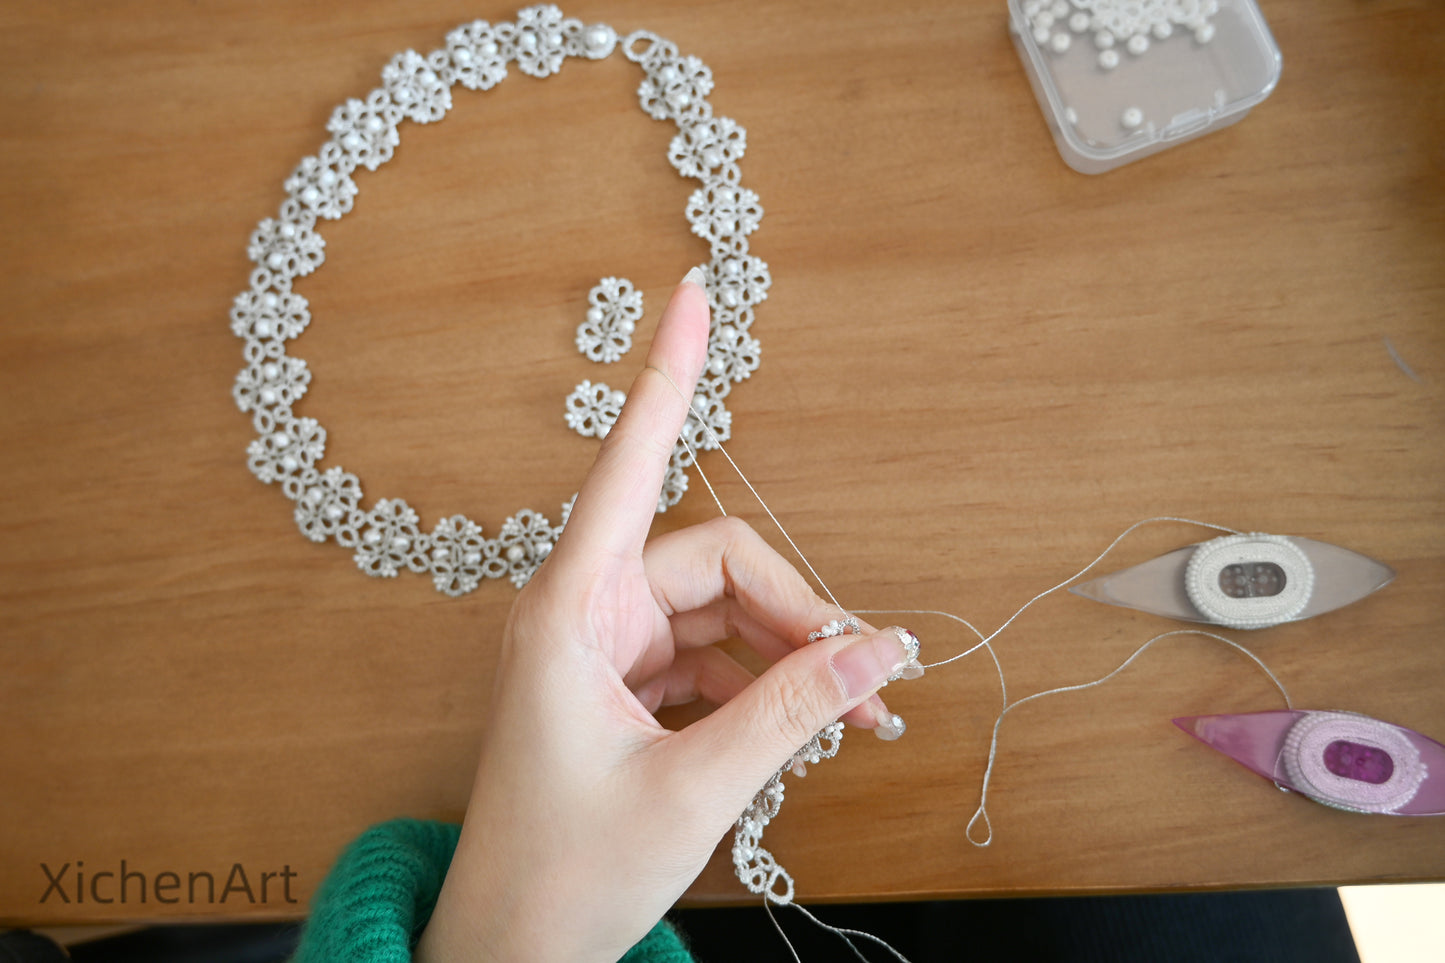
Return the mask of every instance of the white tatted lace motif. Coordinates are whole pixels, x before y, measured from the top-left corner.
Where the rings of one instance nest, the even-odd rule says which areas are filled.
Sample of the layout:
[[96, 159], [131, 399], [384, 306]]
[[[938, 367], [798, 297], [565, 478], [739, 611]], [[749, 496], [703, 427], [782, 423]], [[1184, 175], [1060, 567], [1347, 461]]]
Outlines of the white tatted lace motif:
[[513, 47], [519, 69], [533, 77], [545, 78], [559, 71], [565, 56], [562, 12], [554, 5], [539, 5], [519, 11]]
[[263, 358], [280, 358], [284, 353], [284, 342], [299, 335], [310, 320], [306, 298], [288, 291], [283, 292], [250, 290], [241, 293], [234, 300], [230, 316], [232, 333], [247, 341], [245, 354], [248, 363], [255, 363]]
[[752, 191], [720, 180], [710, 182], [692, 193], [687, 206], [686, 214], [694, 233], [710, 243], [714, 256], [746, 253], [737, 249], [738, 242], [756, 229], [763, 213], [756, 194]]
[[311, 216], [338, 220], [352, 209], [357, 188], [349, 173], [354, 167], [346, 153], [336, 141], [329, 141], [316, 156], [304, 158], [284, 184], [286, 190]]
[[[265, 483], [302, 478], [307, 483], [314, 482], [315, 465], [324, 450], [326, 431], [312, 418], [288, 418], [277, 426], [275, 430], [252, 441], [247, 449], [248, 467]], [[296, 494], [287, 494], [293, 499], [300, 494], [299, 489]]]
[[705, 99], [713, 88], [711, 71], [702, 61], [692, 55], [679, 60], [670, 44], [664, 48], [658, 43], [643, 64], [647, 74], [638, 89], [638, 96], [644, 110], [654, 119], [675, 121], [680, 127], [693, 125], [708, 120], [712, 115], [711, 106]]
[[[692, 450], [705, 450], [730, 437], [731, 417], [722, 400], [758, 367], [759, 345], [747, 332], [771, 282], [766, 263], [749, 254], [749, 238], [763, 212], [754, 192], [738, 186], [747, 132], [731, 118], [715, 117], [706, 98], [713, 86], [711, 71], [697, 57], [683, 57], [673, 43], [641, 30], [621, 39], [611, 27], [564, 17], [555, 5], [525, 7], [510, 24], [476, 20], [449, 31], [441, 48], [427, 53], [404, 50], [382, 67], [380, 86], [333, 109], [326, 126], [330, 139], [298, 164], [283, 184], [286, 195], [275, 216], [261, 220], [248, 240], [247, 256], [256, 266], [230, 308], [230, 328], [243, 342], [244, 361], [231, 390], [238, 409], [250, 416], [258, 436], [247, 448], [247, 466], [261, 481], [281, 486], [301, 535], [314, 542], [333, 541], [350, 550], [359, 569], [375, 577], [393, 577], [404, 569], [429, 574], [439, 592], [456, 596], [472, 591], [484, 579], [507, 578], [520, 588], [549, 554], [570, 514], [572, 499], [562, 506], [560, 525], [527, 508], [508, 517], [493, 540], [465, 515], [446, 517], [429, 532], [405, 500], [384, 498], [367, 508], [358, 478], [339, 467], [322, 467], [327, 432], [320, 424], [293, 411], [311, 385], [312, 372], [303, 360], [287, 354], [288, 343], [302, 334], [310, 321], [308, 301], [291, 286], [323, 265], [326, 245], [317, 224], [349, 214], [357, 196], [356, 170], [373, 171], [394, 157], [402, 122], [435, 123], [452, 108], [452, 85], [485, 91], [506, 78], [509, 65], [539, 79], [558, 72], [567, 58], [604, 59], [618, 48], [644, 71], [637, 95], [644, 112], [678, 125], [667, 156], [678, 172], [701, 183], [684, 211], [694, 231], [709, 242], [713, 257], [706, 269], [706, 288], [714, 313], [707, 364], [686, 426], [670, 458], [657, 510], [675, 505], [687, 489]], [[626, 279], [606, 278], [589, 294], [589, 314], [576, 333], [577, 348], [594, 361], [615, 361], [627, 350], [642, 314], [641, 295]], [[620, 391], [584, 380], [567, 398], [563, 420], [585, 437], [605, 437], [626, 398]]]
[[[782, 778], [789, 771], [801, 778], [806, 775], [806, 766], [836, 755], [841, 743], [843, 723], [835, 721], [818, 732], [782, 767], [774, 773], [737, 820], [732, 853], [736, 876], [751, 890], [778, 904], [788, 904], [794, 897], [794, 884], [792, 878], [761, 845], [763, 834], [770, 821], [778, 815], [784, 798]], [[855, 617], [849, 616], [844, 619], [831, 621], [808, 635], [809, 643], [847, 633], [861, 634], [861, 625]], [[777, 890], [780, 882], [785, 889]]]
[[360, 539], [360, 530], [366, 517], [360, 506], [362, 494], [359, 479], [336, 466], [323, 472], [313, 485], [309, 486], [295, 505], [294, 519], [301, 532], [310, 540], [321, 543], [332, 537], [344, 547], [355, 547]]
[[771, 280], [768, 264], [760, 259], [743, 252], [715, 259], [706, 269], [706, 285], [712, 310], [712, 324], [715, 331], [726, 323], [741, 331], [747, 331], [753, 322], [755, 305], [766, 299]]
[[441, 521], [432, 533], [430, 541], [431, 570], [435, 586], [441, 591], [453, 597], [463, 595], [477, 587], [483, 577], [498, 578], [508, 573], [508, 565], [501, 557], [501, 549], [498, 542], [484, 538], [479, 525], [462, 515], [457, 515]]
[[383, 86], [405, 118], [423, 124], [441, 120], [452, 107], [451, 86], [454, 81], [453, 70], [448, 50], [438, 50], [425, 57], [409, 49], [395, 56], [382, 72]]
[[561, 531], [561, 527], [553, 528], [544, 516], [529, 509], [523, 509], [502, 524], [499, 539], [500, 549], [508, 576], [517, 588], [523, 587], [550, 553]]
[[708, 376], [729, 382], [739, 382], [751, 376], [760, 364], [760, 343], [756, 339], [728, 324], [720, 326], [713, 332], [706, 371]]
[[[722, 442], [730, 441], [732, 417], [721, 399], [700, 393], [694, 396], [691, 409], [683, 429], [682, 438], [687, 441], [693, 451], [717, 449]], [[684, 447], [683, 454], [687, 465], [693, 464]]]
[[262, 220], [251, 236], [247, 254], [250, 259], [274, 273], [292, 279], [310, 274], [324, 261], [324, 239], [314, 231], [315, 217], [298, 215], [297, 221], [268, 219]]
[[643, 299], [630, 280], [609, 277], [602, 279], [589, 293], [589, 307], [584, 321], [578, 327], [575, 342], [579, 350], [593, 362], [615, 363], [631, 348], [636, 325], [643, 317]]
[[428, 568], [427, 552], [429, 540], [420, 534], [418, 514], [402, 499], [381, 499], [364, 518], [364, 528], [354, 557], [357, 565], [370, 576], [393, 577], [404, 567], [420, 573]]
[[794, 894], [794, 882], [769, 851], [761, 846], [765, 829], [779, 813], [784, 797], [782, 778], [788, 772], [804, 777], [807, 764], [816, 764], [823, 759], [835, 757], [839, 749], [844, 727], [842, 722], [834, 722], [816, 734], [794, 754], [791, 760], [772, 775], [736, 822], [732, 854], [736, 875], [749, 890], [777, 904], [786, 904], [792, 901]]
[[304, 394], [310, 381], [310, 373], [303, 359], [283, 357], [249, 365], [240, 372], [233, 387], [233, 397], [242, 412], [254, 412], [253, 423], [260, 434], [274, 433], [279, 419], [289, 419], [292, 404]]
[[466, 88], [474, 90], [488, 90], [506, 77], [508, 56], [503, 53], [501, 39], [494, 28], [486, 21], [478, 20], [454, 30], [446, 36], [447, 51], [454, 66], [454, 78]]
[[392, 157], [399, 140], [398, 125], [402, 117], [401, 107], [392, 99], [387, 89], [379, 88], [369, 93], [365, 101], [350, 99], [344, 104], [336, 108], [327, 124], [327, 130], [332, 133], [352, 166], [363, 166], [372, 172]]
[[622, 391], [611, 389], [605, 384], [582, 381], [567, 398], [564, 417], [568, 427], [587, 437], [605, 438], [618, 418], [626, 397]]
[[660, 513], [677, 504], [688, 489], [688, 477], [686, 470], [693, 462], [684, 447], [679, 444], [673, 450], [660, 494], [657, 511]]
[[683, 176], [706, 181], [719, 180], [736, 184], [740, 175], [738, 165], [746, 149], [746, 130], [730, 118], [716, 117], [686, 129], [674, 137], [669, 147], [669, 160]]

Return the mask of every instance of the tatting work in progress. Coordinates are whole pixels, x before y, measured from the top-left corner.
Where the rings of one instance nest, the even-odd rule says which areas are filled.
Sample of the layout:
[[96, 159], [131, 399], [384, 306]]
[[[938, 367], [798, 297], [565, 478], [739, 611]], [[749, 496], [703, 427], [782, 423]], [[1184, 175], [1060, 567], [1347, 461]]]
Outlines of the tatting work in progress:
[[[333, 136], [314, 156], [304, 157], [284, 186], [288, 195], [276, 217], [262, 220], [250, 239], [247, 256], [258, 265], [231, 309], [231, 330], [246, 343], [232, 396], [260, 435], [247, 449], [250, 471], [294, 502], [294, 521], [307, 539], [350, 547], [357, 566], [368, 575], [391, 578], [403, 569], [430, 574], [438, 590], [455, 597], [474, 590], [483, 578], [508, 577], [520, 589], [554, 547], [569, 517], [572, 499], [562, 506], [559, 524], [528, 508], [506, 519], [497, 538], [485, 538], [479, 525], [461, 514], [444, 519], [424, 534], [417, 513], [403, 499], [382, 499], [365, 509], [359, 478], [339, 467], [320, 468], [327, 433], [314, 419], [295, 416], [292, 406], [305, 394], [312, 376], [304, 360], [287, 354], [286, 343], [300, 335], [311, 320], [306, 299], [292, 289], [294, 280], [312, 273], [324, 260], [324, 240], [316, 229], [318, 219], [338, 219], [352, 210], [358, 189], [351, 175], [360, 167], [373, 171], [393, 157], [403, 119], [423, 124], [441, 120], [452, 106], [452, 86], [486, 90], [505, 78], [509, 64], [536, 78], [556, 74], [567, 57], [601, 60], [620, 45], [626, 57], [644, 69], [637, 95], [646, 114], [679, 127], [667, 150], [669, 160], [682, 176], [701, 181], [684, 210], [693, 233], [708, 242], [711, 259], [703, 274], [712, 316], [707, 362], [684, 429], [672, 453], [657, 507], [660, 513], [682, 498], [697, 451], [719, 448], [731, 435], [731, 414], [723, 404], [733, 385], [748, 378], [759, 365], [760, 343], [749, 334], [756, 306], [765, 300], [772, 280], [766, 262], [749, 254], [749, 241], [763, 214], [757, 194], [739, 185], [747, 132], [731, 118], [715, 117], [706, 98], [714, 86], [708, 66], [661, 38], [641, 30], [622, 39], [606, 24], [585, 25], [547, 4], [521, 10], [515, 23], [472, 22], [447, 34], [445, 47], [425, 55], [405, 50], [382, 70], [382, 87], [336, 108], [326, 128]], [[608, 277], [593, 288], [574, 342], [585, 358], [600, 363], [617, 362], [628, 349], [642, 310], [642, 296], [627, 279]], [[782, 803], [781, 771], [739, 819], [734, 858], [739, 878], [753, 891], [784, 903], [792, 897], [792, 881], [760, 844], [763, 829]], [[585, 380], [565, 400], [564, 422], [584, 437], [605, 438], [626, 400], [625, 392]], [[795, 771], [836, 754], [843, 726], [835, 722], [814, 737], [782, 771]], [[781, 878], [787, 882], [786, 897], [770, 892]]]
[[[338, 219], [354, 208], [357, 168], [374, 171], [394, 155], [402, 120], [423, 124], [441, 120], [452, 106], [453, 86], [485, 91], [505, 78], [510, 65], [537, 79], [556, 73], [567, 58], [603, 59], [619, 47], [644, 73], [637, 94], [644, 113], [677, 126], [667, 157], [681, 175], [701, 182], [684, 209], [692, 231], [710, 247], [704, 282], [712, 314], [706, 368], [695, 390], [672, 385], [691, 405], [687, 421], [671, 455], [657, 510], [662, 512], [682, 498], [698, 451], [723, 450], [733, 420], [723, 400], [758, 368], [760, 346], [749, 330], [772, 281], [767, 265], [748, 251], [763, 212], [756, 194], [739, 184], [747, 133], [733, 120], [712, 115], [710, 69], [660, 37], [640, 30], [620, 39], [611, 27], [564, 17], [554, 5], [521, 9], [514, 23], [469, 22], [446, 35], [445, 46], [424, 55], [408, 49], [384, 67], [381, 86], [336, 108], [326, 126], [332, 137], [294, 169], [277, 216], [260, 221], [246, 251], [256, 266], [230, 311], [231, 329], [243, 342], [244, 365], [234, 382], [233, 397], [259, 434], [246, 450], [249, 469], [263, 482], [280, 486], [302, 535], [314, 542], [336, 541], [368, 576], [391, 577], [403, 569], [429, 574], [438, 590], [455, 597], [471, 591], [485, 578], [508, 578], [520, 589], [550, 553], [569, 517], [572, 502], [562, 505], [559, 524], [528, 508], [507, 518], [495, 539], [462, 514], [443, 519], [427, 532], [407, 501], [387, 498], [365, 508], [359, 479], [338, 466], [321, 467], [327, 432], [314, 420], [293, 413], [313, 377], [306, 363], [285, 350], [310, 322], [308, 303], [292, 286], [325, 261], [318, 220]], [[1287, 709], [1270, 712], [1175, 719], [1181, 729], [1274, 782], [1338, 809], [1407, 815], [1445, 813], [1445, 746], [1407, 729], [1350, 712], [1295, 710], [1280, 680], [1252, 652], [1230, 639], [1194, 628], [1156, 635], [1105, 677], [1010, 700], [993, 641], [1035, 602], [1076, 582], [1140, 525], [1163, 521], [1205, 526], [1227, 534], [1072, 588], [1085, 598], [1183, 620], [1240, 629], [1259, 629], [1324, 613], [1374, 592], [1394, 577], [1388, 566], [1326, 542], [1239, 531], [1181, 518], [1152, 518], [1133, 524], [1081, 571], [1030, 599], [989, 636], [954, 614], [926, 609], [894, 613], [943, 616], [967, 627], [979, 641], [955, 656], [924, 666], [917, 636], [897, 628], [907, 661], [889, 680], [912, 679], [985, 648], [997, 670], [1002, 696], [976, 810], [965, 834], [978, 847], [992, 842], [985, 803], [1001, 725], [1008, 712], [1037, 698], [1104, 685], [1160, 640], [1182, 635], [1207, 636], [1248, 656], [1279, 690]], [[1090, 30], [1104, 53], [1122, 40], [1136, 56], [1179, 24], [1193, 31], [1195, 43], [1209, 42], [1214, 0], [1178, 0], [1144, 5], [1098, 0], [1029, 2], [1035, 28], [1048, 34], [1059, 21], [1078, 34]], [[842, 936], [876, 937], [823, 924], [794, 902], [794, 881], [761, 844], [765, 829], [782, 808], [783, 776], [837, 755], [844, 727], [836, 721], [818, 733], [769, 779], [737, 821], [731, 857], [739, 880], [768, 904], [793, 905], [815, 922]], [[643, 313], [642, 294], [625, 278], [606, 277], [593, 286], [575, 336], [576, 349], [591, 362], [616, 363], [628, 350]], [[605, 438], [627, 401], [624, 392], [584, 379], [566, 398], [561, 415], [568, 428], [586, 437]], [[856, 609], [810, 634], [808, 642], [863, 631], [857, 616], [887, 611]], [[1154, 19], [1120, 20], [1135, 7], [1159, 13]], [[797, 546], [759, 495], [758, 501], [795, 551]], [[1068, 49], [1067, 34], [1050, 33], [1056, 50]], [[837, 601], [799, 550], [799, 557], [836, 605]], [[980, 820], [988, 836], [973, 839]]]
[[[505, 79], [510, 65], [537, 79], [557, 73], [567, 58], [604, 59], [618, 47], [644, 72], [636, 94], [646, 115], [676, 124], [667, 157], [681, 175], [701, 182], [685, 206], [692, 233], [706, 241], [711, 255], [703, 275], [713, 317], [705, 373], [696, 390], [686, 428], [673, 451], [657, 508], [661, 513], [682, 498], [696, 451], [713, 448], [731, 436], [731, 414], [723, 403], [735, 383], [746, 380], [759, 365], [760, 343], [749, 334], [756, 306], [766, 299], [771, 280], [767, 263], [749, 253], [749, 238], [763, 216], [757, 195], [739, 184], [747, 131], [730, 118], [715, 116], [706, 98], [713, 86], [711, 71], [699, 58], [681, 55], [674, 44], [642, 30], [620, 39], [610, 26], [566, 18], [555, 5], [538, 5], [521, 10], [515, 23], [472, 22], [448, 33], [443, 47], [424, 55], [408, 49], [383, 68], [380, 88], [336, 107], [326, 127], [332, 136], [315, 155], [303, 158], [284, 185], [288, 198], [253, 231], [246, 253], [256, 266], [230, 312], [232, 331], [244, 341], [244, 363], [232, 392], [240, 411], [250, 414], [258, 436], [247, 448], [248, 467], [263, 483], [276, 484], [292, 503], [295, 522], [305, 538], [351, 548], [357, 567], [370, 576], [393, 577], [403, 569], [429, 574], [438, 590], [454, 597], [473, 591], [483, 578], [509, 578], [519, 589], [549, 554], [567, 521], [572, 502], [563, 505], [557, 525], [541, 512], [524, 508], [504, 520], [497, 538], [485, 537], [480, 525], [462, 515], [450, 516], [425, 533], [415, 510], [401, 498], [384, 498], [365, 508], [360, 480], [340, 467], [321, 468], [327, 432], [316, 420], [293, 413], [313, 378], [305, 361], [287, 353], [287, 343], [301, 334], [311, 320], [307, 301], [292, 285], [324, 263], [324, 243], [317, 220], [335, 220], [351, 212], [359, 188], [353, 178], [359, 167], [373, 172], [394, 155], [403, 119], [422, 124], [442, 120], [451, 108], [454, 86], [485, 91]], [[627, 351], [642, 311], [640, 294], [626, 279], [604, 278], [592, 291], [575, 343], [584, 356], [599, 363], [616, 362]], [[621, 410], [624, 392], [584, 380], [564, 401], [565, 424], [586, 437], [604, 437]]]

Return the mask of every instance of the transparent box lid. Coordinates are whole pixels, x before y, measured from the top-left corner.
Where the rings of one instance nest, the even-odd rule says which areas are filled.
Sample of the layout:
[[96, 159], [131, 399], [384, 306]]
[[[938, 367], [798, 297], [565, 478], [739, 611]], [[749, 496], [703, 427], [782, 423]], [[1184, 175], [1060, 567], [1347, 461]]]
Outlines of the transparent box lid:
[[1281, 71], [1281, 54], [1254, 0], [1008, 0], [1011, 34], [1062, 157], [1071, 167], [1084, 173], [1100, 173], [1239, 121], [1274, 89]]

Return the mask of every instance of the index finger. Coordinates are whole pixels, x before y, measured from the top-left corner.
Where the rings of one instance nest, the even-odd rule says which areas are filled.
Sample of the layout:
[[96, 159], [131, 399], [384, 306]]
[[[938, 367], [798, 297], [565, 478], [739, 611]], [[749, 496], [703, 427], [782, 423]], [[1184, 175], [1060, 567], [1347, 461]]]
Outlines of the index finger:
[[690, 410], [689, 389], [696, 384], [706, 360], [709, 325], [709, 308], [700, 270], [693, 267], [673, 293], [661, 317], [644, 368], [635, 379], [618, 420], [606, 436], [597, 457], [581, 487], [559, 548], [570, 558], [575, 551], [585, 557], [633, 555], [640, 558], [657, 505], [668, 462]]

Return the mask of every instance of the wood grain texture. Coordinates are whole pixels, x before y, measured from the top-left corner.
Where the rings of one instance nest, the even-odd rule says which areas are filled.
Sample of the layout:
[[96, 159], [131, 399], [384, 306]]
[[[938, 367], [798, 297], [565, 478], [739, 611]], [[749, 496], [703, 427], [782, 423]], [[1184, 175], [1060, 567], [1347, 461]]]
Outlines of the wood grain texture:
[[[754, 245], [776, 277], [756, 324], [764, 367], [729, 399], [737, 437], [730, 449], [846, 606], [951, 609], [989, 629], [1144, 515], [1180, 514], [1340, 543], [1390, 563], [1400, 577], [1376, 596], [1326, 617], [1247, 636], [1303, 706], [1360, 710], [1439, 736], [1445, 732], [1445, 510], [1445, 41], [1433, 3], [1263, 3], [1286, 61], [1279, 89], [1239, 125], [1098, 178], [1076, 175], [1059, 161], [1007, 36], [1002, 2], [665, 3], [569, 4], [568, 15], [657, 31], [713, 67], [715, 108], [748, 127], [745, 179], [768, 211]], [[249, 273], [245, 242], [297, 160], [318, 148], [332, 106], [367, 91], [396, 50], [433, 48], [456, 23], [510, 17], [512, 8], [454, 2], [196, 3], [0, 4], [0, 288], [0, 485], [0, 921], [49, 923], [198, 916], [296, 917], [342, 845], [371, 822], [398, 815], [458, 819], [465, 804], [512, 587], [495, 582], [454, 601], [418, 577], [366, 580], [343, 551], [299, 538], [284, 499], [244, 469], [249, 426], [228, 395], [241, 356], [226, 313]], [[631, 277], [655, 308], [703, 249], [681, 215], [690, 188], [665, 161], [670, 129], [638, 112], [634, 65], [571, 63], [543, 85], [518, 74], [487, 95], [460, 91], [445, 123], [406, 127], [395, 162], [361, 177], [356, 212], [324, 227], [327, 264], [300, 284], [315, 320], [293, 349], [316, 374], [300, 410], [329, 429], [327, 460], [359, 474], [370, 497], [406, 497], [427, 523], [463, 511], [491, 531], [520, 506], [551, 512], [573, 492], [595, 449], [561, 425], [562, 397], [595, 370], [570, 345], [588, 287], [610, 273]], [[1352, 817], [1285, 796], [1171, 728], [1171, 715], [1274, 708], [1269, 683], [1222, 646], [1182, 639], [1142, 660], [1107, 689], [1038, 702], [1008, 717], [990, 799], [995, 843], [982, 851], [965, 842], [999, 693], [979, 656], [888, 692], [910, 733], [888, 747], [860, 734], [796, 788], [767, 839], [809, 900], [1287, 885], [1445, 876], [1445, 821]], [[1012, 694], [1100, 676], [1170, 622], [1065, 596], [1040, 603], [999, 642]], [[140, 872], [294, 872], [292, 898], [218, 903], [45, 903], [42, 864], [116, 871]], [[1180, 527], [1141, 531], [1113, 560], [1122, 568], [1199, 537]], [[722, 853], [690, 893], [699, 903], [742, 899]], [[912, 619], [933, 659], [968, 643], [943, 620]], [[757, 521], [742, 486], [712, 456], [703, 460], [728, 506]], [[701, 521], [715, 511], [696, 491], [659, 528]]]

